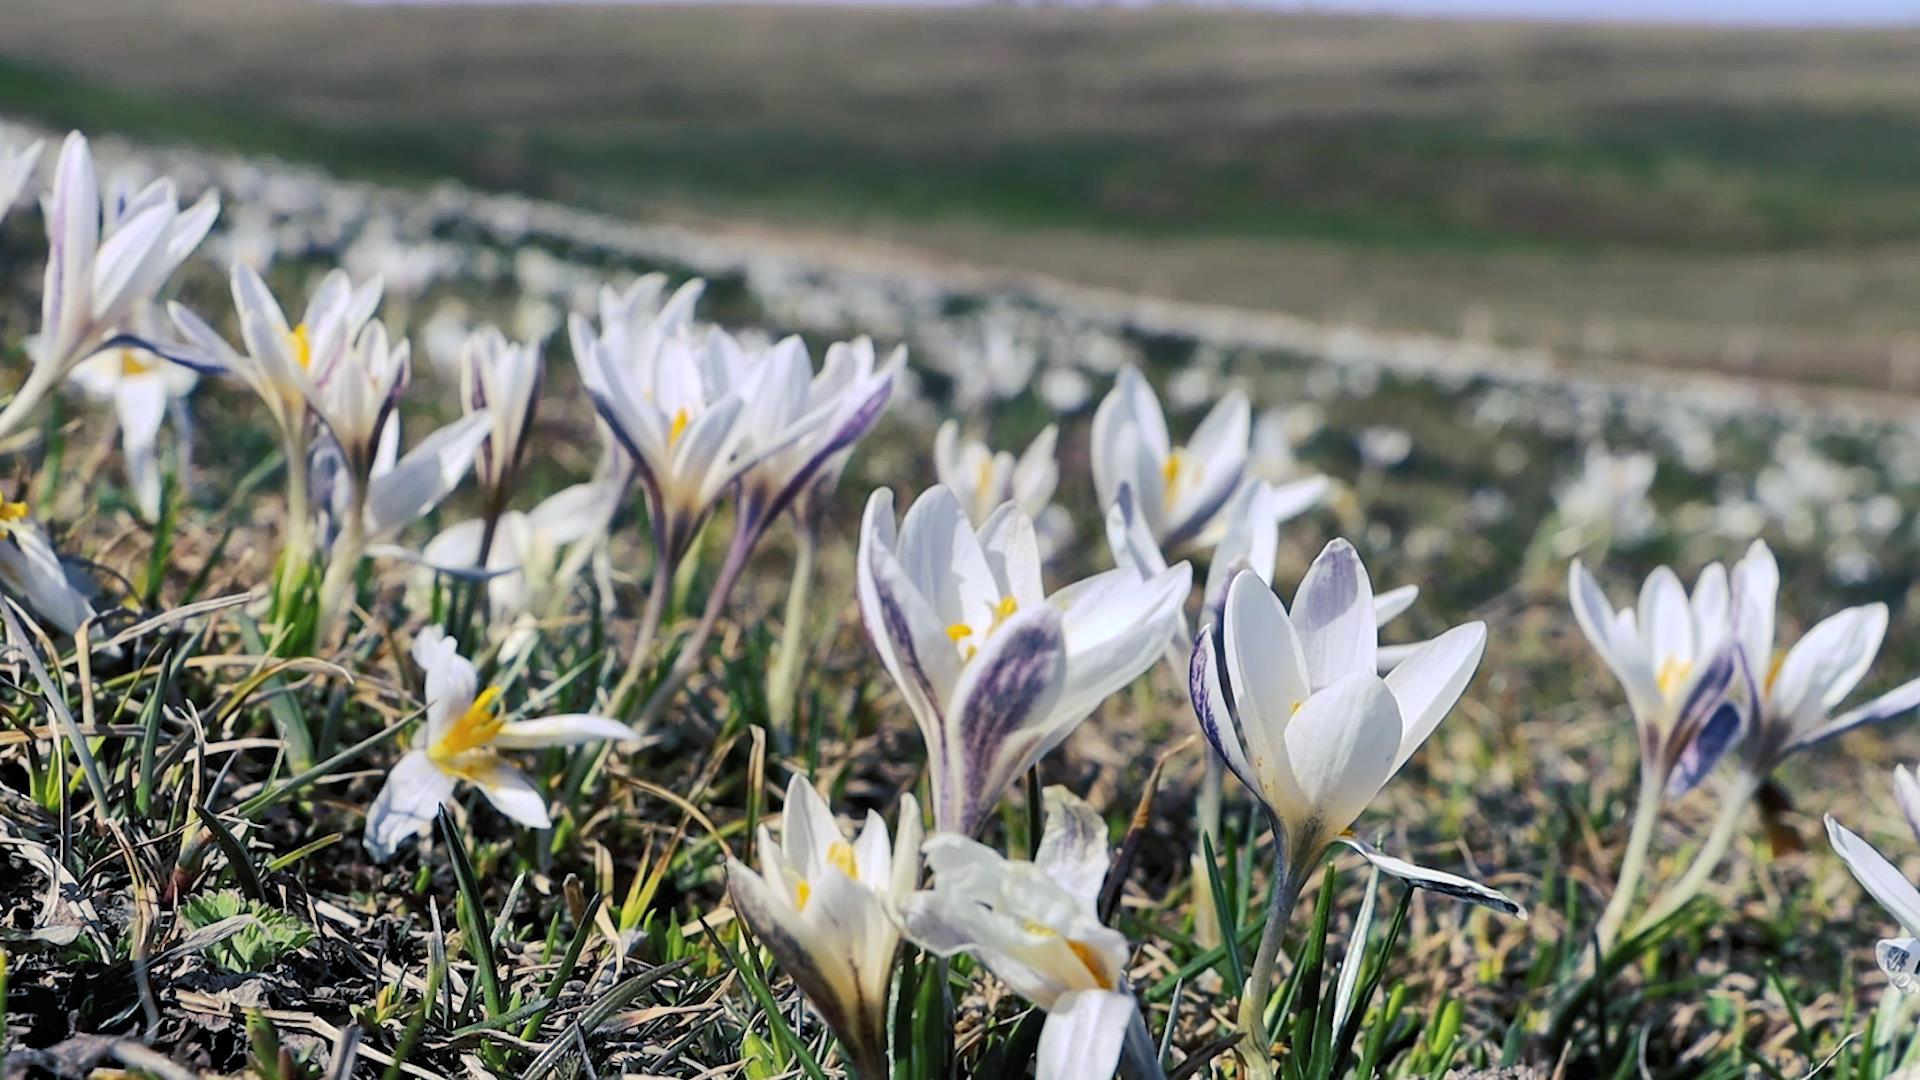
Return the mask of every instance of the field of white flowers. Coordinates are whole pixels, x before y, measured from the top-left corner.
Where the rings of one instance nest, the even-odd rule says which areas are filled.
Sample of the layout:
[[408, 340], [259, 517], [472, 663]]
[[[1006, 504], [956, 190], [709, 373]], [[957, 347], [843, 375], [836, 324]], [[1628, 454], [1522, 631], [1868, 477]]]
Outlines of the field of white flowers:
[[897, 267], [858, 268], [456, 188], [382, 190], [284, 166], [0, 126], [0, 588], [0, 1075], [936, 1077], [1891, 1076], [1920, 1065], [1920, 894], [1897, 864], [1920, 864], [1920, 741], [1908, 728], [1919, 703], [1920, 427], [1893, 402], [1839, 404], [1642, 372], [1577, 372], [1543, 357]]

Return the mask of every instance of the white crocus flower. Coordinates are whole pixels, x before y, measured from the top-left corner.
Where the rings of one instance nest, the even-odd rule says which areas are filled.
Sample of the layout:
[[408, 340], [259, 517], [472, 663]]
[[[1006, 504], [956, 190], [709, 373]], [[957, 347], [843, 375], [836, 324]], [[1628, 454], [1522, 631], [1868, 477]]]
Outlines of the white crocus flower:
[[1571, 564], [1569, 590], [1576, 620], [1584, 634], [1621, 683], [1640, 734], [1643, 775], [1677, 795], [1697, 784], [1745, 732], [1752, 704], [1742, 685], [1742, 657], [1729, 631], [1731, 597], [1725, 568], [1714, 563], [1702, 571], [1691, 598], [1673, 570], [1660, 566], [1644, 581], [1636, 607], [1613, 610], [1595, 579], [1579, 560]]
[[1069, 735], [1102, 701], [1141, 675], [1163, 651], [1189, 587], [1192, 572], [1185, 562], [1144, 582], [1130, 570], [1108, 571], [1047, 596], [1033, 522], [1015, 504], [1004, 505], [976, 533], [953, 491], [938, 485], [917, 499], [896, 532], [892, 491], [874, 491], [863, 516], [857, 561], [857, 594], [870, 638], [920, 726], [928, 751], [936, 829], [971, 836], [1011, 782]]
[[[577, 561], [562, 558], [572, 544], [597, 543], [608, 519], [607, 507], [618, 499], [622, 488], [614, 481], [599, 481], [573, 485], [549, 497], [527, 512], [509, 510], [499, 516], [493, 544], [483, 568], [492, 574], [488, 581], [489, 625], [496, 638], [523, 616], [542, 614], [550, 609], [556, 596], [572, 587], [573, 581], [562, 576], [563, 566]], [[455, 523], [436, 536], [420, 551], [420, 562], [437, 569], [463, 569], [481, 566], [480, 548], [487, 523], [477, 518]]]
[[31, 519], [30, 507], [23, 501], [10, 501], [0, 498], [0, 585], [4, 592], [31, 610], [42, 623], [70, 635], [95, 613], [87, 594], [75, 584], [40, 524]]
[[[1427, 643], [1385, 677], [1379, 676], [1373, 593], [1368, 576], [1351, 543], [1335, 539], [1317, 558], [1303, 579], [1291, 614], [1257, 574], [1244, 570], [1232, 580], [1218, 629], [1203, 629], [1196, 641], [1189, 674], [1192, 701], [1203, 731], [1224, 762], [1267, 808], [1276, 842], [1270, 910], [1252, 974], [1241, 998], [1241, 1025], [1248, 1032], [1261, 1032], [1275, 961], [1296, 896], [1312, 868], [1332, 842], [1346, 843], [1382, 872], [1421, 887], [1520, 916], [1521, 907], [1497, 891], [1458, 876], [1415, 866], [1346, 836], [1348, 828], [1433, 731], [1459, 698], [1482, 658], [1487, 632], [1479, 622], [1458, 626]], [[1265, 1046], [1256, 1040], [1245, 1059], [1256, 1075], [1271, 1076]]]
[[148, 521], [156, 521], [161, 513], [162, 481], [158, 443], [159, 430], [171, 412], [182, 449], [189, 443], [191, 419], [183, 403], [199, 381], [196, 372], [137, 346], [129, 345], [92, 355], [74, 367], [71, 383], [90, 399], [111, 405], [120, 431], [124, 470], [139, 513]]
[[4, 222], [11, 208], [20, 201], [33, 177], [35, 168], [44, 148], [44, 142], [35, 141], [22, 146], [0, 145], [0, 222]]
[[1867, 842], [1843, 826], [1830, 813], [1824, 819], [1831, 845], [1861, 885], [1896, 921], [1906, 936], [1879, 940], [1876, 946], [1876, 961], [1893, 985], [1905, 994], [1920, 991], [1920, 891], [1890, 862]]
[[[833, 343], [828, 346], [820, 373], [812, 382], [816, 401], [825, 401], [830, 392], [844, 392], [845, 388], [870, 385], [877, 374], [884, 370], [891, 372], [895, 383], [905, 367], [905, 349], [899, 345], [882, 365], [871, 338], [863, 336], [850, 341]], [[853, 450], [850, 443], [829, 456], [793, 501], [794, 514], [806, 527], [815, 521], [836, 489]], [[829, 423], [816, 431], [815, 440], [824, 439], [837, 428]]]
[[394, 767], [368, 813], [364, 845], [377, 860], [387, 860], [406, 839], [424, 834], [459, 782], [471, 783], [503, 814], [525, 827], [544, 829], [551, 825], [545, 797], [527, 776], [502, 760], [498, 751], [576, 745], [600, 740], [629, 741], [637, 736], [623, 724], [599, 716], [567, 714], [527, 720], [508, 720], [500, 707], [501, 688], [480, 689], [475, 665], [458, 653], [457, 643], [436, 628], [423, 632], [414, 643], [411, 655], [425, 673], [426, 718], [412, 747]]
[[496, 515], [508, 503], [525, 449], [525, 441], [532, 424], [545, 368], [540, 343], [514, 343], [492, 326], [470, 334], [463, 351], [460, 369], [462, 410], [468, 415], [485, 411], [491, 418], [489, 433], [479, 448], [475, 476]]
[[1601, 444], [1587, 446], [1579, 475], [1555, 489], [1556, 529], [1554, 540], [1556, 554], [1564, 559], [1592, 545], [1603, 549], [1616, 542], [1632, 545], [1658, 532], [1660, 520], [1649, 496], [1656, 474], [1656, 459], [1649, 452], [1614, 454]]
[[[936, 956], [970, 953], [1019, 995], [1050, 1014], [1042, 1035], [1042, 1074], [1050, 1076], [1110, 1076], [1125, 1042], [1142, 1051], [1133, 1061], [1157, 1076], [1153, 1051], [1127, 980], [1128, 942], [1123, 934], [1103, 924], [1099, 910], [1100, 894], [1110, 866], [1106, 824], [1095, 810], [1057, 785], [1044, 791], [1045, 825], [1032, 862], [1012, 861], [969, 837], [944, 832], [927, 840], [924, 850], [933, 878], [931, 889], [912, 894], [898, 904], [898, 916], [908, 938]], [[1083, 1042], [1105, 1059], [1106, 1073], [1090, 1065], [1078, 1071], [1060, 1071], [1064, 1049]]]
[[1845, 609], [1816, 624], [1790, 648], [1776, 652], [1775, 627], [1779, 572], [1772, 553], [1764, 543], [1756, 540], [1731, 575], [1733, 636], [1745, 658], [1747, 670], [1755, 677], [1757, 705], [1751, 729], [1739, 756], [1743, 770], [1763, 779], [1789, 755], [1865, 724], [1886, 720], [1920, 707], [1920, 679], [1911, 680], [1861, 705], [1833, 714], [1864, 677], [1880, 650], [1888, 624], [1888, 607], [1878, 602]]
[[1724, 567], [1714, 563], [1702, 571], [1691, 598], [1672, 569], [1660, 566], [1644, 582], [1636, 608], [1613, 610], [1592, 574], [1577, 559], [1571, 564], [1569, 590], [1577, 623], [1623, 686], [1636, 723], [1641, 755], [1640, 793], [1614, 893], [1596, 929], [1603, 944], [1610, 945], [1633, 901], [1663, 799], [1695, 787], [1746, 732], [1753, 704], [1744, 659], [1730, 632], [1731, 589]]
[[1123, 368], [1115, 385], [1095, 412], [1090, 452], [1097, 496], [1102, 507], [1113, 506], [1123, 486], [1131, 486], [1139, 515], [1155, 544], [1163, 551], [1174, 551], [1199, 538], [1239, 486], [1248, 460], [1251, 419], [1248, 399], [1237, 390], [1224, 396], [1201, 422], [1187, 447], [1173, 446], [1162, 409], [1150, 386], [1136, 368]]
[[920, 875], [921, 824], [918, 805], [910, 794], [901, 795], [897, 835], [892, 844], [880, 815], [869, 810], [862, 832], [849, 841], [823, 797], [802, 777], [795, 774], [787, 787], [778, 844], [763, 824], [758, 832], [759, 872], [729, 858], [727, 869], [729, 892], [735, 909], [794, 981], [845, 1048], [856, 1075], [870, 1080], [887, 1077], [887, 1022], [890, 989], [900, 934], [889, 912], [913, 891]]
[[1049, 508], [1059, 480], [1059, 468], [1055, 455], [1058, 433], [1057, 425], [1047, 425], [1018, 457], [1007, 451], [995, 451], [984, 442], [964, 437], [958, 420], [947, 419], [937, 431], [934, 446], [934, 463], [938, 482], [954, 491], [976, 527], [1003, 504], [1012, 501], [1037, 522]]
[[42, 298], [41, 329], [27, 344], [33, 365], [26, 380], [0, 414], [0, 437], [14, 433], [45, 396], [67, 378], [74, 366], [99, 350], [124, 343], [135, 311], [150, 302], [168, 278], [203, 240], [218, 214], [218, 201], [210, 192], [189, 209], [180, 209], [172, 181], [158, 180], [126, 199], [102, 200], [86, 138], [74, 131], [63, 146], [44, 213], [49, 248]]

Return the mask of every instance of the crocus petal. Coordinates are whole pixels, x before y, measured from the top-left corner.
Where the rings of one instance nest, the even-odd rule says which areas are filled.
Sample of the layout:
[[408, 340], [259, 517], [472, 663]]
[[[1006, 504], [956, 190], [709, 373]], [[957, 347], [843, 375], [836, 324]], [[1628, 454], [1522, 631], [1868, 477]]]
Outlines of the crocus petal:
[[1392, 776], [1403, 727], [1394, 697], [1382, 680], [1370, 670], [1353, 673], [1311, 696], [1287, 725], [1284, 733], [1289, 767], [1305, 804], [1297, 807], [1276, 806], [1291, 827], [1301, 827], [1315, 821], [1328, 837], [1349, 827]]
[[1764, 671], [1773, 661], [1776, 610], [1779, 576], [1777, 564], [1769, 548], [1763, 541], [1755, 540], [1744, 557], [1735, 566], [1731, 575], [1731, 607], [1735, 633], [1750, 665]]
[[1424, 867], [1384, 853], [1370, 845], [1350, 837], [1343, 837], [1338, 840], [1359, 854], [1383, 873], [1407, 882], [1414, 887], [1435, 892], [1526, 920], [1528, 914], [1520, 904], [1499, 891], [1457, 875]]
[[1635, 715], [1645, 723], [1665, 706], [1656, 676], [1646, 653], [1634, 635], [1623, 631], [1619, 616], [1632, 617], [1630, 612], [1615, 614], [1592, 574], [1576, 559], [1569, 570], [1569, 593], [1577, 624], [1621, 684]]
[[1244, 750], [1241, 732], [1231, 713], [1228, 698], [1220, 684], [1219, 666], [1214, 642], [1217, 635], [1214, 627], [1203, 628], [1196, 639], [1190, 661], [1189, 676], [1189, 692], [1203, 734], [1229, 768], [1251, 792], [1261, 796], [1262, 784]]
[[1045, 825], [1033, 862], [1064, 890], [1091, 909], [1096, 905], [1110, 866], [1107, 825], [1093, 808], [1061, 787], [1051, 786], [1044, 791]]
[[1071, 725], [1047, 725], [1064, 683], [1067, 664], [1059, 613], [1045, 607], [1015, 615], [991, 635], [976, 657], [963, 670], [954, 690], [952, 712], [946, 722], [949, 757], [945, 777], [936, 777], [936, 828], [971, 836], [1008, 786], [1071, 730]]
[[1886, 605], [1875, 603], [1843, 610], [1819, 622], [1793, 646], [1782, 662], [1768, 694], [1773, 712], [1801, 723], [1815, 722], [1839, 703], [1858, 685], [1879, 651], [1889, 620]]
[[526, 827], [538, 829], [550, 828], [551, 823], [546, 806], [546, 798], [523, 773], [509, 765], [495, 761], [465, 774], [465, 778], [478, 787], [489, 802], [505, 816]]
[[1044, 603], [1045, 591], [1041, 573], [1041, 558], [1037, 534], [1031, 519], [1016, 503], [1008, 502], [997, 508], [980, 528], [978, 538], [990, 568], [1003, 594], [1014, 598], [1022, 608]]
[[1678, 754], [1668, 778], [1667, 792], [1668, 798], [1677, 798], [1696, 787], [1741, 738], [1746, 728], [1746, 716], [1736, 702], [1725, 702], [1716, 709], [1693, 738]]
[[426, 835], [440, 809], [452, 794], [454, 780], [435, 765], [423, 751], [416, 750], [406, 753], [393, 768], [367, 814], [364, 844], [369, 853], [378, 861], [388, 860], [405, 840]]
[[1387, 675], [1384, 682], [1397, 701], [1404, 726], [1402, 741], [1392, 769], [1397, 772], [1433, 731], [1458, 700], [1477, 669], [1483, 655], [1486, 641], [1486, 625], [1477, 622], [1455, 627], [1430, 642]]
[[1180, 605], [1190, 592], [1191, 566], [1183, 562], [1145, 582], [1137, 582], [1124, 570], [1101, 573], [1058, 592], [1049, 601], [1060, 611], [1068, 659], [1067, 681], [1055, 711], [1074, 724], [1089, 715], [1100, 703], [1144, 674], [1165, 651], [1172, 634], [1185, 628]]
[[71, 360], [89, 314], [90, 296], [100, 232], [100, 199], [88, 141], [77, 131], [69, 134], [62, 146], [47, 210], [48, 257], [44, 277], [41, 330], [43, 354], [38, 361], [62, 366]]
[[1916, 974], [1920, 972], [1920, 939], [1910, 938], [1884, 939], [1876, 943], [1876, 962], [1894, 987], [1906, 995], [1920, 991], [1920, 979], [1916, 979]]
[[1223, 622], [1224, 670], [1231, 703], [1231, 716], [1237, 723], [1246, 756], [1258, 781], [1253, 785], [1270, 803], [1303, 801], [1287, 763], [1286, 728], [1313, 693], [1294, 629], [1278, 599], [1252, 571], [1244, 571], [1230, 584]]
[[535, 749], [557, 746], [571, 746], [596, 741], [633, 742], [640, 736], [625, 724], [608, 718], [586, 714], [561, 714], [547, 717], [506, 723], [492, 741], [493, 746], [503, 749]]
[[452, 492], [471, 467], [475, 451], [488, 435], [490, 418], [482, 411], [450, 423], [426, 438], [386, 473], [369, 484], [366, 510], [368, 535], [378, 537], [397, 530], [424, 515]]
[[1894, 775], [1894, 789], [1896, 801], [1916, 838], [1920, 840], [1920, 778], [1916, 778], [1914, 772], [1902, 764], [1896, 767]]
[[1310, 686], [1317, 688], [1328, 686], [1349, 673], [1362, 672], [1372, 675], [1377, 672], [1377, 632], [1371, 583], [1355, 548], [1343, 538], [1330, 542], [1309, 568], [1296, 595], [1290, 617], [1298, 636]]
[[1637, 611], [1639, 628], [1647, 645], [1647, 651], [1657, 671], [1670, 662], [1691, 663], [1695, 658], [1697, 646], [1692, 608], [1681, 580], [1669, 567], [1661, 566], [1648, 576], [1642, 588]]
[[1920, 893], [1908, 879], [1872, 846], [1842, 825], [1830, 814], [1824, 817], [1831, 845], [1866, 891], [1875, 898], [1909, 935], [1920, 935]]
[[1412, 607], [1418, 597], [1420, 590], [1418, 585], [1405, 585], [1374, 595], [1374, 617], [1376, 627], [1383, 626]]
[[1872, 700], [1825, 723], [1799, 734], [1787, 744], [1787, 751], [1794, 752], [1833, 738], [1854, 728], [1890, 719], [1920, 707], [1920, 679], [1915, 679], [1899, 686]]
[[1131, 995], [1118, 991], [1084, 990], [1065, 993], [1057, 998], [1042, 1029], [1035, 1058], [1036, 1080], [1110, 1080], [1115, 1074], [1128, 1029], [1139, 1009]]

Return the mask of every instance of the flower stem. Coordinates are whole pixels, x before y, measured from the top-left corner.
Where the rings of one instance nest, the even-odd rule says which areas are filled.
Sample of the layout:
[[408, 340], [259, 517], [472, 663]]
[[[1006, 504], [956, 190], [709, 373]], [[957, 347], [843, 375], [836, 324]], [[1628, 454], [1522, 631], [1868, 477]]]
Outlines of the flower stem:
[[1297, 845], [1289, 839], [1281, 822], [1276, 817], [1271, 819], [1275, 846], [1275, 862], [1267, 916], [1253, 969], [1242, 992], [1239, 1005], [1239, 1022], [1245, 1038], [1241, 1048], [1241, 1056], [1255, 1080], [1271, 1080], [1274, 1074], [1265, 1017], [1278, 955], [1304, 876], [1305, 860], [1289, 858], [1309, 845]]
[[1646, 859], [1657, 824], [1664, 793], [1664, 781], [1651, 769], [1643, 769], [1641, 786], [1628, 841], [1613, 893], [1595, 930], [1603, 954], [1611, 947], [1637, 892]]
[[673, 591], [674, 568], [663, 549], [656, 554], [654, 571], [633, 648], [625, 671], [609, 697], [612, 712], [617, 716], [635, 690], [651, 656], [653, 643], [663, 619], [667, 602]]
[[317, 640], [329, 646], [337, 643], [366, 545], [364, 485], [357, 485], [341, 533], [334, 543], [320, 588], [318, 618], [316, 624]]
[[702, 662], [706, 642], [726, 605], [727, 600], [747, 563], [750, 552], [761, 531], [748, 520], [743, 519], [725, 560], [719, 571], [698, 624], [682, 645], [667, 675], [655, 688], [631, 724], [638, 730], [646, 730], [654, 723]]
[[48, 375], [63, 366], [36, 362], [19, 389], [0, 411], [0, 441], [15, 434], [46, 397], [56, 380]]
[[1650, 906], [1647, 912], [1632, 928], [1635, 933], [1672, 915], [1694, 897], [1708, 882], [1723, 860], [1745, 817], [1747, 807], [1760, 785], [1761, 780], [1742, 768], [1727, 791], [1711, 831], [1683, 877], [1664, 890]]
[[790, 745], [797, 745], [800, 733], [794, 727], [802, 664], [805, 622], [811, 594], [817, 551], [815, 531], [811, 524], [803, 522], [796, 532], [797, 549], [780, 639], [768, 674], [767, 699], [771, 723], [777, 737], [785, 738]]
[[1192, 862], [1191, 911], [1197, 943], [1209, 948], [1222, 944], [1217, 902], [1212, 889], [1212, 878], [1205, 866], [1205, 841], [1210, 840], [1214, 851], [1222, 851], [1221, 836], [1224, 765], [1217, 752], [1206, 746], [1206, 770], [1196, 804], [1196, 844]]

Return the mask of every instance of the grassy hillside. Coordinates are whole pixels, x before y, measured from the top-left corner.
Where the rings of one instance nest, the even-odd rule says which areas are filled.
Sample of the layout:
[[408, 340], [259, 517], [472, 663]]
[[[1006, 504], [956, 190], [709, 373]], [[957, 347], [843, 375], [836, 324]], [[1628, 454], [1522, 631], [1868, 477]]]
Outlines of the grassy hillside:
[[1634, 354], [1711, 360], [1741, 336], [1872, 368], [1901, 334], [1919, 329], [1920, 32], [1727, 33], [1169, 11], [953, 10], [593, 6], [360, 8], [279, 0], [198, 0], [130, 15], [108, 0], [14, 0], [0, 47], [0, 106], [62, 122], [155, 131], [258, 148], [379, 175], [445, 175], [628, 211], [690, 212], [862, 235], [1129, 288], [1449, 331], [1470, 307], [1495, 310], [1502, 335], [1561, 344], [1601, 337]]

